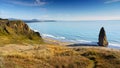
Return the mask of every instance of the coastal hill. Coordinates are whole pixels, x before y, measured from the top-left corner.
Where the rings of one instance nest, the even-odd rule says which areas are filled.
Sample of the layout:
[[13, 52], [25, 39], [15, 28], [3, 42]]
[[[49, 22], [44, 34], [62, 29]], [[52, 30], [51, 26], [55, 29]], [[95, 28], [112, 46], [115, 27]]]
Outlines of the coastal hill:
[[111, 49], [106, 47], [94, 46], [68, 46], [66, 45], [71, 45], [71, 43], [62, 42], [55, 40], [47, 38], [42, 38], [40, 34], [30, 29], [29, 26], [22, 21], [20, 20], [10, 21], [7, 19], [0, 19], [0, 68], [120, 68], [120, 50]]
[[7, 19], [0, 19], [0, 38], [1, 42], [0, 40], [1, 43], [0, 44], [4, 44], [7, 43], [5, 44], [10, 43], [20, 43], [24, 42], [29, 43], [37, 42], [38, 43], [42, 43], [43, 42], [42, 38], [39, 33], [34, 31], [29, 28], [29, 26], [22, 21], [21, 20], [17, 20], [11, 21]]

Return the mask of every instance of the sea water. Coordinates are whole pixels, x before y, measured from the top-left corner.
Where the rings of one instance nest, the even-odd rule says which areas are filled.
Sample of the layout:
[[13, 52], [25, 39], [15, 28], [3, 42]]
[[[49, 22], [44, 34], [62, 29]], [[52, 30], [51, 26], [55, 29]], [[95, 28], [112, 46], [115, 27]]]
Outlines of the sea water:
[[110, 20], [112, 21], [67, 21], [51, 22], [39, 22], [27, 23], [30, 27], [32, 29], [41, 33], [42, 36], [45, 37], [51, 38], [62, 41], [71, 42], [78, 43], [93, 44], [97, 44], [98, 40], [99, 30], [100, 32], [101, 27], [105, 27], [104, 28], [106, 32], [106, 35], [109, 43], [109, 47], [114, 48], [119, 48], [120, 50], [120, 21]]

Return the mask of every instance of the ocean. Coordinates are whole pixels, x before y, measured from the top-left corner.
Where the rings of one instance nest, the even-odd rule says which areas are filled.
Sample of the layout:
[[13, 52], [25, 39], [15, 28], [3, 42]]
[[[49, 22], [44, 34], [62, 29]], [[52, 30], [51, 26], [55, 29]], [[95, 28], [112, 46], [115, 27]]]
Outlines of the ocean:
[[111, 20], [109, 21], [66, 21], [62, 22], [64, 21], [54, 22], [39, 22], [27, 23], [30, 27], [32, 29], [36, 31], [40, 32], [40, 33], [42, 36], [43, 37], [51, 38], [57, 40], [69, 42], [78, 43], [87, 44], [85, 43], [90, 44], [97, 44], [98, 40], [99, 30], [100, 32], [101, 27], [105, 27], [104, 28], [106, 32], [106, 34], [109, 44], [108, 48], [109, 47], [112, 48], [116, 48], [120, 49], [120, 21]]

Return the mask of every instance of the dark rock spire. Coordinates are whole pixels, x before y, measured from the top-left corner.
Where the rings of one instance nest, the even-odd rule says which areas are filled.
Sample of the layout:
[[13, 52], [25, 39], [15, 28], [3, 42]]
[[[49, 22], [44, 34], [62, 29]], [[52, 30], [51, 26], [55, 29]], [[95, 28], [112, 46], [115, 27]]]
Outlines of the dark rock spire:
[[107, 47], [108, 45], [108, 43], [105, 30], [104, 31], [104, 27], [102, 27], [99, 34], [99, 37], [98, 42], [99, 40], [98, 45], [101, 46]]

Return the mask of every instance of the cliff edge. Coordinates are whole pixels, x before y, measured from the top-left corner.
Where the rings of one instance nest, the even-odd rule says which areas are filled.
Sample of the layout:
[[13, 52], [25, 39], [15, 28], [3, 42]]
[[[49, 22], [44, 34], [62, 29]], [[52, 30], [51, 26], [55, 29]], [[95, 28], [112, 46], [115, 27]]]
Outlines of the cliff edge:
[[16, 20], [12, 21], [5, 19], [0, 19], [0, 39], [2, 43], [14, 43], [19, 42], [20, 43], [24, 42], [27, 43], [31, 43], [35, 42], [42, 43], [43, 41], [41, 35], [40, 36], [39, 32], [36, 32], [29, 28], [29, 26], [27, 24], [20, 20]]

